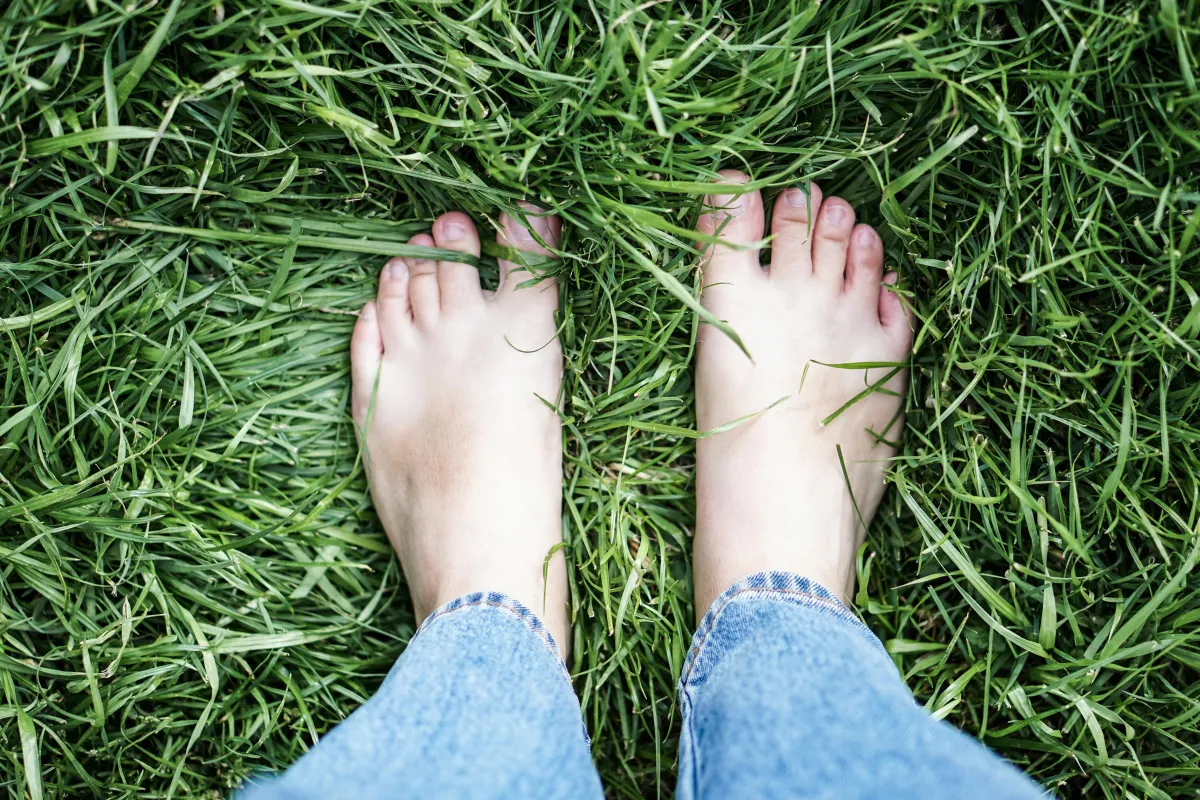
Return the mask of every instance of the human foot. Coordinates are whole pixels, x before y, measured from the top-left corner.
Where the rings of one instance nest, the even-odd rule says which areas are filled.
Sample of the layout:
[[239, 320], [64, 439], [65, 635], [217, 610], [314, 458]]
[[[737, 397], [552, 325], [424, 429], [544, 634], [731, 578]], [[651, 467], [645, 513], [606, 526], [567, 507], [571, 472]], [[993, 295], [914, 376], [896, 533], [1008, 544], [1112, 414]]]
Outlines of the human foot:
[[[554, 317], [559, 295], [552, 280], [518, 289], [531, 273], [501, 260], [501, 287], [493, 294], [483, 292], [476, 268], [458, 262], [394, 258], [382, 269], [376, 301], [365, 304], [351, 339], [353, 418], [365, 436], [370, 487], [377, 512], [400, 559], [420, 621], [446, 601], [473, 591], [502, 591], [539, 614], [565, 655], [568, 647], [566, 570], [561, 551], [552, 556], [545, 582], [542, 575], [547, 556], [561, 540], [562, 451], [559, 419], [554, 410], [561, 384], [562, 358]], [[458, 211], [439, 216], [429, 234], [414, 236], [410, 243], [480, 255], [480, 240], [472, 220]], [[557, 217], [527, 217], [537, 237], [517, 220], [504, 216], [499, 242], [530, 253], [548, 253], [539, 242], [557, 245], [561, 227]]]
[[[870, 226], [854, 224], [854, 210], [841, 198], [824, 199], [817, 185], [811, 185], [811, 203], [800, 189], [789, 189], [776, 200], [772, 222], [772, 256], [769, 268], [760, 267], [756, 243], [763, 238], [764, 210], [759, 192], [709, 197], [698, 230], [722, 240], [705, 251], [703, 303], [717, 318], [730, 323], [754, 358], [751, 362], [729, 337], [711, 325], [701, 326], [697, 362], [697, 413], [700, 430], [709, 430], [768, 408], [764, 413], [726, 432], [698, 441], [697, 510], [694, 563], [697, 616], [702, 616], [719, 594], [738, 579], [760, 571], [787, 570], [815, 580], [848, 601], [854, 589], [854, 557], [884, 491], [883, 468], [904, 425], [900, 403], [908, 371], [889, 367], [840, 369], [821, 365], [905, 362], [911, 342], [911, 324], [898, 297], [881, 284], [895, 283], [896, 273], [882, 274], [882, 242]], [[878, 392], [869, 393], [827, 422], [840, 407], [895, 371]], [[739, 184], [749, 181], [742, 173], [723, 171], [724, 183]], [[847, 490], [838, 447], [854, 494]]]

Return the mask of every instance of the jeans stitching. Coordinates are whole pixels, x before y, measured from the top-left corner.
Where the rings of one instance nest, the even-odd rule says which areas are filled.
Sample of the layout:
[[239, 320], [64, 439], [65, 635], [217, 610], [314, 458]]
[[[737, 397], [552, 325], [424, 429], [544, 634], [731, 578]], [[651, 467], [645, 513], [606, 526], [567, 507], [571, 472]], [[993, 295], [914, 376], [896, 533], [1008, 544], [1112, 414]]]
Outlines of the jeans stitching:
[[681, 711], [684, 722], [682, 735], [687, 737], [691, 745], [689, 785], [691, 797], [699, 796], [699, 746], [690, 722], [690, 709], [693, 704], [691, 681], [702, 650], [722, 613], [738, 598], [774, 600], [820, 611], [848, 623], [887, 656], [886, 650], [866, 625], [835, 595], [820, 584], [795, 573], [781, 572], [760, 572], [739, 580], [721, 594], [706, 613], [695, 633], [678, 683]]
[[[493, 608], [503, 612], [523, 623], [551, 653], [559, 669], [560, 673], [574, 695], [574, 687], [560, 649], [550, 631], [535, 613], [519, 601], [500, 592], [491, 591], [469, 593], [450, 600], [431, 613], [418, 627], [412, 638], [414, 639], [438, 620], [456, 612], [475, 607]], [[590, 750], [591, 740], [584, 723], [583, 730], [585, 742]]]
[[774, 599], [832, 614], [836, 618], [849, 623], [860, 633], [865, 634], [873, 645], [887, 655], [886, 650], [866, 625], [859, 619], [830, 591], [818, 583], [795, 573], [779, 572], [760, 572], [737, 581], [720, 595], [707, 612], [695, 634], [681, 674], [679, 687], [681, 694], [685, 691], [701, 652], [722, 612], [737, 598], [748, 595], [750, 599]]
[[499, 592], [476, 592], [460, 596], [442, 605], [428, 616], [417, 629], [414, 638], [427, 628], [437, 619], [457, 611], [472, 607], [490, 607], [503, 611], [521, 622], [534, 633], [551, 652], [569, 683], [570, 677], [560, 650], [553, 636], [536, 614], [517, 600]]
[[691, 710], [694, 703], [690, 692], [682, 685], [680, 691], [681, 698], [680, 709], [683, 722], [682, 736], [686, 738], [689, 744], [690, 758], [689, 757], [690, 772], [688, 776], [689, 788], [688, 798], [699, 798], [699, 745], [694, 727], [690, 724]]

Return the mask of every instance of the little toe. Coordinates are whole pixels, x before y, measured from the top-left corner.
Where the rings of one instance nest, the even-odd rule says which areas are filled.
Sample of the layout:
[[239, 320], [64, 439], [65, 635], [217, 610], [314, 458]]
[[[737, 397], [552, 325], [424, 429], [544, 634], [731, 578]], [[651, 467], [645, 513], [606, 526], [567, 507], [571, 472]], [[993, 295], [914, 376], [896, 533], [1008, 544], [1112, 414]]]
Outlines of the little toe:
[[[437, 264], [437, 277], [442, 311], [449, 312], [482, 304], [483, 298], [478, 271], [473, 264], [441, 259]], [[475, 225], [465, 213], [454, 211], [442, 215], [435, 221], [432, 231], [434, 241], [439, 248], [457, 251], [477, 258], [480, 254], [480, 243]]]
[[775, 202], [772, 221], [772, 253], [770, 273], [772, 278], [805, 277], [812, 275], [812, 244], [816, 214], [811, 210], [820, 209], [822, 201], [821, 189], [814, 183], [809, 183], [807, 193], [803, 187], [792, 187], [782, 192]]
[[814, 229], [812, 252], [813, 274], [819, 282], [841, 290], [846, 266], [846, 259], [851, 233], [854, 227], [855, 214], [853, 209], [844, 199], [833, 197], [824, 200], [819, 211]]
[[409, 271], [407, 259], [397, 257], [389, 260], [380, 273], [376, 301], [373, 305], [374, 314], [383, 345], [385, 349], [399, 347], [413, 333], [413, 320], [409, 292]]
[[878, 314], [880, 323], [886, 332], [905, 350], [910, 347], [913, 335], [914, 315], [910, 305], [893, 288], [898, 280], [898, 273], [889, 271], [883, 278], [878, 291]]
[[748, 176], [736, 170], [720, 170], [721, 179], [713, 192], [704, 199], [705, 210], [698, 219], [697, 228], [702, 235], [719, 237], [719, 243], [705, 244], [702, 261], [705, 285], [735, 283], [764, 277], [759, 261], [759, 253], [756, 245], [763, 237], [764, 211], [760, 192], [721, 191], [720, 186], [738, 187], [751, 181]]
[[[408, 295], [412, 310], [412, 316], [418, 328], [425, 329], [435, 324], [440, 314], [440, 290], [438, 280], [438, 263], [435, 259], [419, 258], [406, 258], [409, 275]], [[419, 234], [409, 239], [409, 244], [425, 247], [436, 247], [436, 242], [430, 234]]]
[[845, 291], [868, 309], [877, 300], [882, 275], [883, 255], [882, 242], [877, 232], [870, 225], [860, 224], [853, 229], [847, 256], [845, 270]]
[[352, 373], [352, 416], [360, 431], [364, 428], [372, 394], [379, 368], [382, 362], [384, 346], [379, 322], [377, 302], [367, 302], [360, 312], [351, 337], [350, 350]]
[[[520, 207], [525, 211], [524, 220], [506, 213], [501, 216], [501, 229], [497, 234], [498, 245], [537, 256], [550, 256], [561, 240], [561, 220], [530, 203], [520, 202]], [[540, 272], [538, 264], [532, 262], [527, 265], [506, 259], [499, 259], [500, 283], [495, 298], [507, 302], [537, 303], [554, 310], [558, 303], [557, 283], [550, 277], [529, 286], [520, 285], [535, 278]]]

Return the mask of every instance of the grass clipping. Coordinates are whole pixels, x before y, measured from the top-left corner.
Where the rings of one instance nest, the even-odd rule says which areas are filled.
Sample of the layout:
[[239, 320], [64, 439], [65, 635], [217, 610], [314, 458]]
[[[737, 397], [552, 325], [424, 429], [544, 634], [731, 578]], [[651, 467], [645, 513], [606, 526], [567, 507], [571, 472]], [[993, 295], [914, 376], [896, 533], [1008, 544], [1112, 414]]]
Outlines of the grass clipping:
[[[919, 315], [903, 451], [859, 566], [859, 606], [920, 700], [1066, 796], [1163, 798], [1196, 792], [1200, 710], [1200, 582], [1196, 579], [1200, 300], [1198, 24], [1196, 2], [1046, 3], [831, 2], [643, 3], [188, 0], [11, 0], [0, 15], [0, 736], [0, 783], [10, 797], [222, 794], [253, 770], [282, 768], [369, 696], [414, 630], [400, 573], [371, 508], [348, 414], [348, 333], [382, 263], [442, 210], [463, 208], [485, 226], [526, 197], [564, 216], [568, 257], [559, 263], [565, 353], [566, 536], [576, 635], [572, 668], [603, 778], [614, 797], [671, 794], [679, 723], [673, 687], [691, 635], [694, 417], [691, 378], [698, 284], [690, 231], [706, 184], [721, 166], [748, 170], [768, 195], [811, 178], [855, 204], [884, 235], [888, 261]], [[494, 281], [495, 252], [481, 266]]]

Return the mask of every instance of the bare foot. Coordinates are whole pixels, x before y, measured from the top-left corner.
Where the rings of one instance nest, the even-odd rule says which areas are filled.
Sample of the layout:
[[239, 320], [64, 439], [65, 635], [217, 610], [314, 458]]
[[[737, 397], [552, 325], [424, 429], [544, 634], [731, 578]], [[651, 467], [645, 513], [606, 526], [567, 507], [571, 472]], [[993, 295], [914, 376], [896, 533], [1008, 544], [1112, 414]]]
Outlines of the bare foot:
[[[559, 418], [551, 408], [558, 400], [563, 361], [554, 319], [559, 294], [552, 280], [518, 289], [531, 273], [502, 260], [500, 288], [494, 295], [482, 291], [477, 269], [463, 263], [395, 258], [388, 262], [380, 276], [377, 300], [364, 306], [352, 337], [353, 417], [360, 430], [365, 429], [370, 487], [377, 512], [400, 559], [420, 620], [452, 598], [475, 591], [503, 591], [539, 614], [565, 655], [569, 646], [565, 563], [561, 551], [551, 558], [547, 581], [543, 581], [544, 560], [561, 539], [562, 450]], [[431, 235], [419, 234], [410, 242], [480, 255], [480, 241], [474, 224], [464, 213], [450, 212], [436, 219]], [[538, 253], [548, 252], [519, 221], [505, 217], [499, 243]], [[556, 217], [528, 217], [540, 241], [557, 244], [561, 225]]]
[[[811, 206], [801, 189], [789, 189], [776, 200], [772, 224], [772, 259], [769, 268], [760, 267], [757, 248], [738, 250], [723, 244], [710, 247], [705, 254], [703, 303], [717, 318], [730, 322], [754, 358], [751, 362], [723, 332], [707, 324], [701, 327], [697, 368], [697, 412], [700, 429], [709, 430], [783, 402], [742, 425], [698, 442], [697, 525], [694, 552], [697, 616], [702, 616], [719, 594], [738, 579], [760, 571], [787, 570], [816, 581], [848, 600], [854, 591], [854, 557], [884, 490], [883, 467], [895, 448], [876, 437], [898, 442], [903, 425], [900, 404], [908, 370], [892, 375], [881, 391], [869, 394], [823, 425], [839, 408], [893, 371], [890, 367], [840, 369], [818, 365], [906, 361], [911, 343], [911, 324], [898, 297], [881, 285], [895, 282], [896, 273], [882, 274], [882, 243], [874, 228], [854, 224], [855, 212], [842, 198], [823, 199], [818, 186], [811, 186]], [[708, 197], [712, 212], [701, 216], [698, 229], [731, 245], [752, 245], [764, 237], [764, 209], [759, 192]], [[746, 183], [740, 172], [723, 171], [725, 182]], [[854, 496], [848, 491], [838, 453], [839, 444]]]

